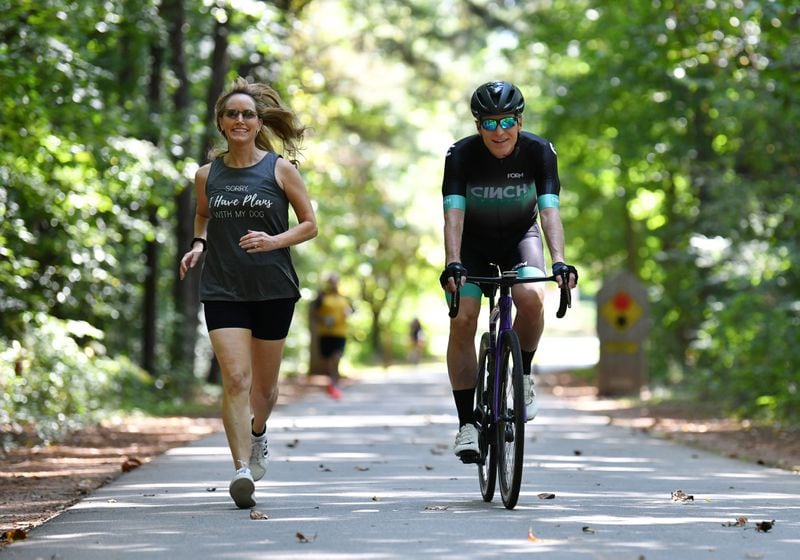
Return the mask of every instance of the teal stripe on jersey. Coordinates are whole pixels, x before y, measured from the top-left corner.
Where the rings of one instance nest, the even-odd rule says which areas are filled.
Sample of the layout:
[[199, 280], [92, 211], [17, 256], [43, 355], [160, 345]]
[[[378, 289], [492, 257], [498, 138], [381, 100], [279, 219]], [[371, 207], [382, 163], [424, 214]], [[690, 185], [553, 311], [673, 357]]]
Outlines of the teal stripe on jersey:
[[560, 208], [560, 199], [558, 195], [554, 194], [545, 194], [538, 197], [538, 203], [539, 209], [552, 208]]
[[452, 209], [456, 209], [464, 211], [466, 207], [466, 198], [462, 195], [458, 195], [452, 194], [444, 197], [443, 206], [444, 204], [444, 211]]

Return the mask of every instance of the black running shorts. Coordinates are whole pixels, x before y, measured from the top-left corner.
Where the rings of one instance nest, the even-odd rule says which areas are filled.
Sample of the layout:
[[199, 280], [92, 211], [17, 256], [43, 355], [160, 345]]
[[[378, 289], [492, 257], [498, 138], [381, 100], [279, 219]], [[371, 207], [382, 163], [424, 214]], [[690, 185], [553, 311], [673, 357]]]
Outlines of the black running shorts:
[[204, 301], [204, 312], [208, 331], [224, 328], [241, 328], [250, 329], [254, 338], [265, 340], [281, 340], [286, 338], [293, 316], [296, 300], [292, 298], [250, 302]]

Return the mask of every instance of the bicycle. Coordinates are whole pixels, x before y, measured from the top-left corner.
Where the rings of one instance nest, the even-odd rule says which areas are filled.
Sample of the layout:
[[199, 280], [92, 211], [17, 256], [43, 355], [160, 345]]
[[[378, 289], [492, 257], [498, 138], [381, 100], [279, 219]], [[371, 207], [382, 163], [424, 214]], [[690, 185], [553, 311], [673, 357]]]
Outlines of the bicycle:
[[[526, 414], [521, 349], [517, 334], [512, 328], [512, 316], [513, 302], [510, 289], [515, 284], [536, 282], [557, 281], [556, 275], [533, 278], [519, 278], [515, 270], [501, 272], [501, 276], [491, 277], [466, 276], [466, 281], [489, 288], [489, 330], [482, 334], [478, 357], [478, 377], [476, 391], [476, 414], [478, 425], [480, 455], [461, 458], [464, 463], [477, 463], [481, 493], [485, 502], [492, 502], [499, 470], [501, 500], [507, 509], [514, 509], [518, 500], [522, 479]], [[571, 294], [566, 275], [562, 275], [561, 296], [557, 317], [562, 319], [571, 304]], [[459, 289], [450, 297], [449, 314], [451, 318], [457, 317], [460, 301]], [[495, 303], [495, 294], [499, 287], [500, 295]], [[460, 280], [456, 278], [456, 285], [460, 285]]]

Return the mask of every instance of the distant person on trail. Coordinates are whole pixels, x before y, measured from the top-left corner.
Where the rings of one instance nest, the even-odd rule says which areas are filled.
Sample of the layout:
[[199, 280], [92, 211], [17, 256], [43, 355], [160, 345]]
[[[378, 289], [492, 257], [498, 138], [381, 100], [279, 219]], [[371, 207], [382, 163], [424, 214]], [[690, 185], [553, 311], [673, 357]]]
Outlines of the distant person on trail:
[[339, 276], [333, 272], [328, 277], [323, 288], [313, 305], [313, 318], [315, 322], [318, 336], [318, 346], [324, 372], [330, 378], [325, 391], [332, 398], [338, 401], [341, 397], [339, 365], [345, 349], [348, 330], [348, 318], [354, 311], [351, 300], [341, 293], [339, 287]]
[[421, 323], [416, 316], [411, 322], [409, 328], [409, 339], [410, 351], [409, 358], [411, 363], [415, 365], [419, 363], [423, 353], [425, 345], [425, 332]]
[[[304, 130], [294, 114], [269, 85], [249, 82], [240, 76], [218, 99], [215, 106], [215, 125], [225, 139], [228, 147], [210, 154], [211, 162], [200, 167], [195, 176], [196, 211], [193, 240], [190, 249], [180, 260], [181, 279], [205, 257], [202, 271], [200, 293], [211, 343], [221, 369], [223, 390], [222, 417], [235, 471], [228, 490], [238, 508], [255, 507], [255, 482], [265, 475], [268, 464], [267, 421], [278, 398], [278, 381], [283, 349], [300, 291], [289, 248], [317, 236], [316, 218], [304, 183], [294, 163]], [[271, 138], [279, 138], [290, 160], [285, 159], [272, 148]], [[297, 217], [297, 224], [289, 228], [288, 215], [289, 206]]]
[[[478, 368], [475, 341], [482, 291], [477, 284], [465, 283], [465, 275], [496, 276], [495, 264], [502, 271], [515, 269], [520, 277], [545, 276], [545, 260], [537, 215], [541, 213], [541, 225], [548, 245], [554, 275], [568, 271], [570, 288], [574, 287], [578, 279], [577, 269], [564, 263], [564, 233], [559, 211], [560, 184], [558, 175], [556, 150], [548, 140], [522, 130], [522, 115], [525, 105], [522, 93], [514, 84], [495, 80], [479, 86], [471, 96], [471, 110], [478, 133], [462, 139], [451, 146], [446, 155], [442, 188], [444, 212], [444, 242], [446, 266], [440, 277], [441, 284], [449, 295], [460, 289], [461, 300], [459, 316], [451, 320], [447, 356], [448, 371], [459, 420], [459, 431], [455, 439], [454, 452], [457, 456], [480, 455], [474, 410]], [[522, 283], [511, 288], [516, 311], [514, 326], [521, 343], [528, 420], [538, 412], [530, 366], [544, 327], [543, 305], [544, 289], [541, 283]]]

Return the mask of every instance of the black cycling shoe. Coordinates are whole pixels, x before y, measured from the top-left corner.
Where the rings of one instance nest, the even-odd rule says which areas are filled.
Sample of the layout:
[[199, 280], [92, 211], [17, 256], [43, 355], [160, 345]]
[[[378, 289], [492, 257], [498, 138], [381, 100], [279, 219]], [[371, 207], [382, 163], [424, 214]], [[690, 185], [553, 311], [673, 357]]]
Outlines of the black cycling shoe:
[[471, 451], [467, 451], [458, 455], [459, 459], [465, 464], [475, 464], [482, 463], [482, 461], [479, 453], [476, 453]]

